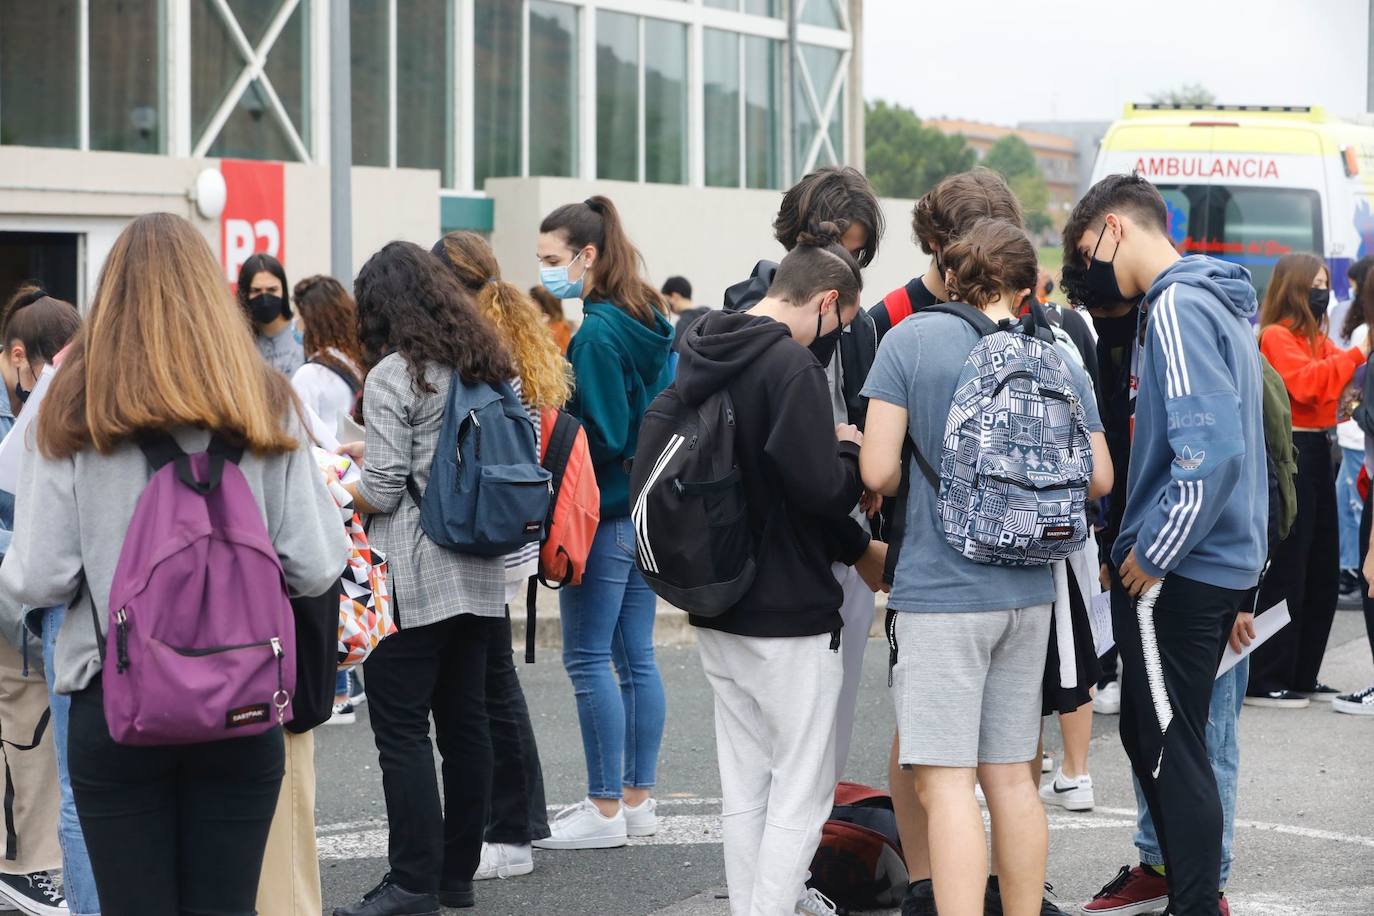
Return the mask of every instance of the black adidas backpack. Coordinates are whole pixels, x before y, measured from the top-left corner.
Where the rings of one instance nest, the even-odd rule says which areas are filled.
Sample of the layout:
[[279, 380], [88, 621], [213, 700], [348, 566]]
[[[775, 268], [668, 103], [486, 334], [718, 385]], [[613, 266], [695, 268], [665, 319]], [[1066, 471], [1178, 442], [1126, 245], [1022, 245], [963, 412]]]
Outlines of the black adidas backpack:
[[719, 616], [738, 603], [750, 588], [757, 572], [741, 473], [735, 462], [736, 412], [727, 390], [722, 388], [694, 407], [684, 402], [672, 384], [651, 403], [642, 422], [630, 479], [631, 518], [636, 532], [636, 564], [653, 592], [678, 608], [703, 617]]

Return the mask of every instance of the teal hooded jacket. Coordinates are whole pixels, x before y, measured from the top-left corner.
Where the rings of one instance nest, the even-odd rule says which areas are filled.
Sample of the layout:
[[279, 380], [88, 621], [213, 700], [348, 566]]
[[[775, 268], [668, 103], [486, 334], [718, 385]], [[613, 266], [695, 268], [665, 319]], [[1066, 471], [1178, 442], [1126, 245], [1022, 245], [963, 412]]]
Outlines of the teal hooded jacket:
[[640, 424], [649, 403], [671, 382], [669, 359], [674, 330], [666, 317], [656, 312], [653, 327], [647, 326], [622, 309], [605, 301], [584, 303], [584, 322], [570, 343], [568, 356], [575, 373], [575, 388], [567, 409], [584, 423], [601, 495], [601, 515], [604, 520], [629, 515], [627, 461], [635, 456]]

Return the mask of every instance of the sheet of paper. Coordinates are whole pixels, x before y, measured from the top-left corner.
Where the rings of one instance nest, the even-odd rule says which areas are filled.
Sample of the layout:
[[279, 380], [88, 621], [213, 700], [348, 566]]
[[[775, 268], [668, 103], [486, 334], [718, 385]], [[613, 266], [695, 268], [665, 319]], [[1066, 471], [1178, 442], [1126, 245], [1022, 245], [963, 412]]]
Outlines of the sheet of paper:
[[1289, 623], [1291, 619], [1286, 600], [1255, 617], [1256, 636], [1249, 646], [1245, 647], [1238, 653], [1228, 645], [1216, 674], [1217, 679], [1223, 675]]
[[1112, 622], [1110, 592], [1101, 592], [1093, 598], [1089, 610], [1089, 618], [1094, 637], [1096, 652], [1099, 658], [1108, 652], [1115, 644]]
[[337, 438], [340, 443], [345, 443], [365, 440], [365, 434], [363, 428], [346, 415], [340, 415], [336, 427]]

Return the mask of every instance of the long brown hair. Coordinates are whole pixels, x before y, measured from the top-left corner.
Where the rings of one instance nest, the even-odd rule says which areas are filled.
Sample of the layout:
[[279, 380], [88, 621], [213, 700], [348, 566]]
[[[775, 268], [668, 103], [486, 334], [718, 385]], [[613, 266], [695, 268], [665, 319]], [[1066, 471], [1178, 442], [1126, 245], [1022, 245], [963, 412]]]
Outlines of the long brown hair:
[[[361, 387], [363, 358], [358, 337], [357, 309], [353, 299], [336, 279], [323, 275], [314, 275], [297, 282], [293, 292], [294, 302], [304, 322], [303, 345], [307, 359], [323, 364], [353, 379]], [[340, 360], [335, 353], [342, 353], [346, 359]]]
[[229, 294], [218, 265], [204, 237], [185, 219], [168, 213], [152, 213], [134, 219], [118, 237], [105, 262], [88, 316], [53, 381], [38, 418], [37, 443], [47, 457], [64, 458], [90, 447], [107, 454], [141, 431], [191, 425], [215, 431], [260, 454], [293, 451], [299, 443], [286, 432], [287, 417], [295, 401], [287, 378], [266, 365], [254, 345], [249, 323]]
[[359, 335], [369, 369], [391, 352], [399, 352], [407, 363], [416, 391], [431, 393], [436, 389], [424, 379], [427, 363], [454, 370], [467, 382], [504, 383], [516, 375], [509, 352], [494, 329], [480, 317], [466, 292], [441, 260], [413, 243], [393, 240], [371, 257], [358, 274], [354, 291], [359, 320]]
[[656, 322], [654, 313], [667, 316], [667, 307], [662, 295], [642, 277], [643, 259], [625, 232], [621, 218], [613, 202], [605, 196], [596, 195], [580, 203], [563, 205], [545, 217], [540, 226], [540, 233], [563, 233], [570, 248], [576, 251], [590, 245], [596, 248], [598, 256], [582, 298], [586, 301], [602, 298], [625, 310], [646, 326], [653, 327]]
[[1322, 326], [1312, 313], [1309, 303], [1309, 292], [1312, 282], [1319, 272], [1327, 269], [1323, 260], [1314, 253], [1296, 252], [1280, 256], [1273, 272], [1260, 312], [1261, 331], [1274, 324], [1281, 324], [1287, 327], [1297, 336], [1306, 340], [1313, 353], [1323, 331]]
[[1355, 293], [1352, 303], [1346, 314], [1340, 336], [1344, 340], [1349, 341], [1357, 328], [1362, 324], [1374, 331], [1374, 282], [1367, 284], [1365, 280], [1374, 264], [1374, 256], [1365, 256], [1356, 261], [1349, 269], [1348, 276]]
[[476, 233], [457, 231], [443, 236], [431, 251], [446, 263], [456, 278], [475, 299], [478, 310], [493, 326], [509, 348], [521, 381], [523, 398], [537, 407], [562, 407], [571, 395], [572, 370], [544, 323], [539, 307], [517, 287], [501, 279], [499, 263], [485, 240]]

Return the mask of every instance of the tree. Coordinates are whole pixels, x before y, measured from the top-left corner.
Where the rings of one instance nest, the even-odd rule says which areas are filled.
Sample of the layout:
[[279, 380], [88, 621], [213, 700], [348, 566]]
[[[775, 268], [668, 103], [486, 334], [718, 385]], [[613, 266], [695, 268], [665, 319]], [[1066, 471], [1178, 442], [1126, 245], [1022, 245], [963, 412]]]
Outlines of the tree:
[[1029, 230], [1036, 233], [1045, 231], [1052, 224], [1047, 211], [1049, 197], [1047, 183], [1031, 149], [1018, 135], [1008, 134], [994, 143], [983, 157], [981, 164], [1002, 174], [1021, 204]]
[[1210, 90], [1198, 83], [1191, 83], [1150, 94], [1150, 101], [1155, 104], [1168, 105], [1179, 107], [1208, 107], [1216, 104], [1216, 97]]
[[879, 196], [907, 198], [919, 198], [944, 177], [972, 168], [977, 157], [962, 135], [948, 135], [923, 125], [917, 115], [909, 109], [879, 101], [866, 106], [866, 166], [868, 178]]

